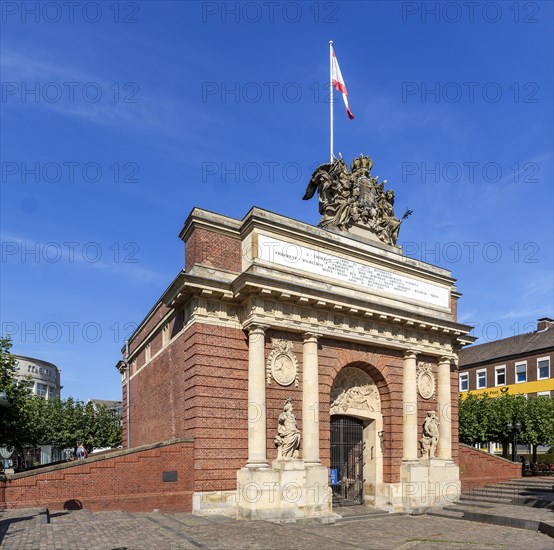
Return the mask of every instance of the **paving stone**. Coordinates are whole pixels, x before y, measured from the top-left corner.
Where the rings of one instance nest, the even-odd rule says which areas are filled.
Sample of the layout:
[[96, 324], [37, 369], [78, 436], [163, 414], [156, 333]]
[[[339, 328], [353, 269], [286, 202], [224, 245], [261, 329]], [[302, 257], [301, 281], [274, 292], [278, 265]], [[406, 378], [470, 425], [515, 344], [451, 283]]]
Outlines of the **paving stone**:
[[35, 510], [0, 512], [0, 546], [8, 550], [80, 550], [149, 550], [153, 549], [222, 550], [337, 550], [365, 549], [370, 550], [406, 550], [413, 547], [417, 550], [484, 549], [552, 550], [552, 539], [546, 535], [514, 528], [470, 522], [452, 517], [364, 514], [361, 508], [348, 516], [347, 521], [333, 525], [324, 525], [307, 522], [277, 524], [263, 521], [242, 521], [218, 517], [200, 517], [187, 514], [104, 512], [94, 513], [84, 510], [50, 515], [52, 523], [46, 524], [41, 519], [45, 511]]

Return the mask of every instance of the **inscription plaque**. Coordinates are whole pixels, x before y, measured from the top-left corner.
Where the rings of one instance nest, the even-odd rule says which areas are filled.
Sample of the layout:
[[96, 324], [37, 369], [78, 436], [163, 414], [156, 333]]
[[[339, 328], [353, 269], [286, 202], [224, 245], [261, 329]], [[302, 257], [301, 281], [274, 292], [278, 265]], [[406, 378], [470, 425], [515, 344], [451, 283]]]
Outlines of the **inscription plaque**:
[[393, 273], [386, 270], [336, 256], [323, 251], [310, 248], [259, 234], [258, 239], [258, 251], [260, 259], [291, 268], [362, 286], [375, 291], [380, 291], [446, 308], [449, 308], [449, 289], [440, 286], [403, 275]]

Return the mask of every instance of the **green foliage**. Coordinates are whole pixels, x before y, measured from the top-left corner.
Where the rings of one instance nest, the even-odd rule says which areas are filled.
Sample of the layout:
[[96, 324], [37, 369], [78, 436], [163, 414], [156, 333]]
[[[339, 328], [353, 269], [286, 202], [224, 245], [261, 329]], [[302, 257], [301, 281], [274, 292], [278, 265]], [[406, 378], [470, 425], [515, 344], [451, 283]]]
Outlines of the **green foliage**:
[[465, 399], [459, 398], [459, 425], [460, 441], [469, 444], [483, 443], [489, 441], [505, 443], [509, 441], [512, 436], [512, 430], [507, 426], [520, 423], [521, 428], [518, 434], [518, 441], [525, 444], [540, 445], [554, 445], [554, 439], [554, 399], [541, 397], [527, 399], [522, 395], [515, 395], [505, 394], [496, 398], [492, 398], [486, 393], [479, 395], [474, 395], [470, 393]]
[[520, 456], [525, 458], [527, 464], [532, 462], [536, 462], [540, 464], [554, 464], [554, 453], [545, 453], [537, 455], [535, 458], [532, 454], [520, 454]]
[[538, 397], [535, 399], [529, 399], [526, 412], [525, 425], [525, 430], [521, 441], [533, 445], [542, 445], [549, 446], [554, 445], [554, 399], [546, 397]]
[[0, 407], [0, 444], [9, 447], [21, 447], [32, 442], [34, 413], [35, 409], [30, 388], [30, 383], [26, 381], [17, 381], [16, 376], [16, 370], [17, 362], [15, 357], [10, 353], [11, 345], [10, 339], [1, 337], [0, 342], [0, 390], [6, 392], [8, 399], [8, 407]]
[[483, 421], [482, 414], [486, 407], [482, 405], [483, 400], [474, 395], [469, 394], [465, 400], [459, 397], [459, 433], [460, 441], [469, 444], [479, 443], [485, 441], [487, 431]]
[[104, 406], [95, 406], [90, 402], [86, 404], [71, 398], [64, 400], [58, 398], [50, 399], [32, 395], [28, 382], [17, 382], [16, 377], [16, 358], [10, 353], [11, 343], [8, 338], [0, 338], [0, 390], [7, 393], [9, 402], [8, 407], [0, 407], [0, 446], [22, 448], [26, 446], [54, 445], [60, 448], [75, 448], [81, 442], [89, 452], [95, 447], [116, 447], [121, 445], [122, 437], [119, 417], [112, 411]]

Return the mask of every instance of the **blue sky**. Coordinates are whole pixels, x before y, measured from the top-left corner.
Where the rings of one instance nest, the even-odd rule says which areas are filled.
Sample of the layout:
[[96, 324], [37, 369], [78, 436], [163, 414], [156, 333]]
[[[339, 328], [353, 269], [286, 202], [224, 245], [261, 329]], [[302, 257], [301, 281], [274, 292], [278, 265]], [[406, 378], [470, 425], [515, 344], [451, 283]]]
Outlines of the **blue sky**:
[[399, 240], [408, 255], [451, 269], [463, 296], [459, 304], [459, 321], [477, 325], [474, 333], [482, 342], [531, 330], [538, 317], [553, 316], [553, 61], [552, 2], [482, 3], [471, 10], [467, 2], [322, 2], [252, 3], [218, 2], [103, 2], [79, 4], [72, 13], [66, 2], [44, 4], [5, 2], [2, 6], [1, 61], [2, 74], [1, 123], [1, 331], [13, 333], [14, 352], [51, 361], [61, 368], [64, 397], [117, 399], [120, 395], [120, 378], [114, 367], [126, 335], [145, 315], [184, 264], [183, 245], [177, 236], [187, 215], [196, 206], [240, 218], [254, 205], [317, 225], [317, 202], [300, 200], [314, 166], [328, 159], [328, 40], [333, 39], [356, 119], [348, 121], [341, 99], [335, 106], [335, 149], [349, 161], [362, 152], [374, 158], [374, 171], [395, 190], [397, 211], [415, 210], [403, 226]]

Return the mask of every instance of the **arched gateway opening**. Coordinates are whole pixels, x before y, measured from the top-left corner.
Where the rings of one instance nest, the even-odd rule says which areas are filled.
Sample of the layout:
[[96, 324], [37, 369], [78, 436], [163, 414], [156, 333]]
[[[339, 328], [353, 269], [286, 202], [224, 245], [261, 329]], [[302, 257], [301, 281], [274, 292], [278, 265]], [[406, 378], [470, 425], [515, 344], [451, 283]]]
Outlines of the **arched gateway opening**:
[[344, 367], [335, 378], [331, 391], [331, 432], [330, 436], [331, 454], [331, 482], [334, 504], [339, 506], [360, 504], [375, 505], [375, 499], [378, 488], [382, 483], [382, 453], [381, 438], [383, 425], [379, 392], [375, 383], [365, 371], [356, 367]]

